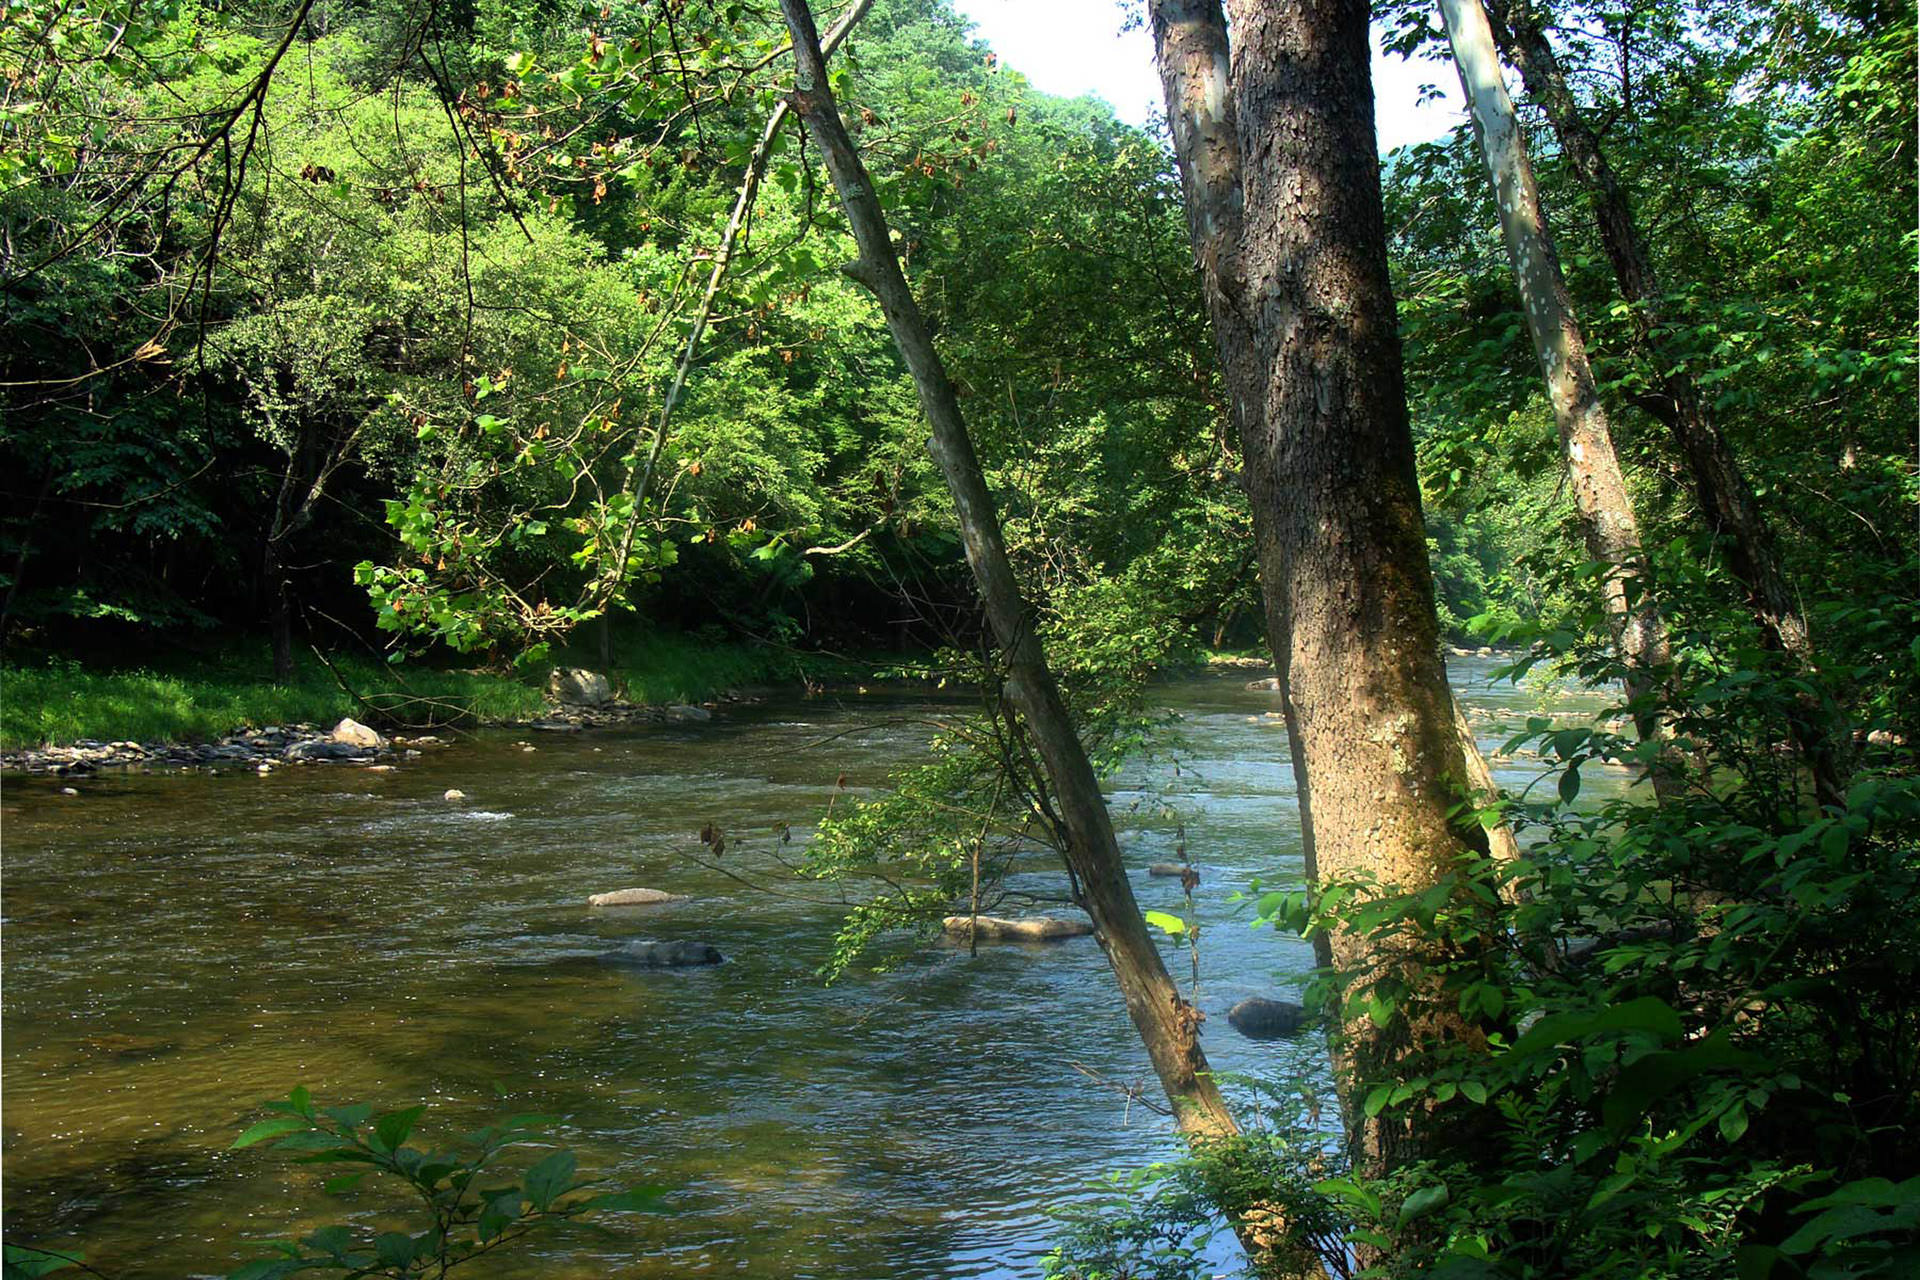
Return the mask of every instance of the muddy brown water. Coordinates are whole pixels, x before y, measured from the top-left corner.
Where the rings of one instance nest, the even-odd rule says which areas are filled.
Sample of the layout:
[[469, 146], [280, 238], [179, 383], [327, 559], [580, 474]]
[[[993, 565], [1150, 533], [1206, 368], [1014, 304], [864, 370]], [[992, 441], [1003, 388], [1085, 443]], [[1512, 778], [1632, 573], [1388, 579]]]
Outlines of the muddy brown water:
[[[487, 1276], [1031, 1276], [1059, 1231], [1048, 1210], [1086, 1196], [1094, 1180], [1174, 1153], [1168, 1122], [1088, 1078], [1154, 1085], [1094, 941], [965, 950], [930, 941], [892, 971], [819, 982], [842, 909], [829, 886], [796, 882], [783, 870], [843, 774], [856, 795], [919, 754], [946, 706], [912, 697], [777, 698], [704, 725], [556, 736], [489, 731], [385, 773], [335, 765], [252, 773], [133, 773], [65, 781], [8, 777], [4, 796], [4, 1166], [7, 1239], [84, 1250], [91, 1265], [119, 1280], [221, 1274], [258, 1253], [258, 1243], [337, 1221], [387, 1224], [392, 1193], [322, 1194], [319, 1175], [267, 1150], [226, 1150], [264, 1101], [305, 1083], [323, 1103], [430, 1104], [423, 1135], [457, 1133], [508, 1111], [548, 1111], [585, 1168], [625, 1184], [669, 1187], [671, 1212], [566, 1229], [480, 1265]], [[1297, 809], [1275, 695], [1245, 688], [1245, 673], [1166, 685], [1161, 699], [1182, 716], [1178, 773], [1167, 758], [1133, 765], [1108, 784], [1143, 907], [1179, 908], [1179, 883], [1145, 874], [1174, 855], [1176, 809], [1202, 880], [1204, 1041], [1217, 1069], [1321, 1086], [1325, 1066], [1313, 1042], [1254, 1044], [1227, 1028], [1225, 1010], [1248, 994], [1296, 994], [1312, 959], [1304, 942], [1250, 926], [1228, 898], [1254, 880], [1298, 886], [1302, 871]], [[728, 958], [714, 969], [637, 973], [591, 960], [631, 937], [709, 941]], [[1517, 721], [1541, 699], [1485, 680], [1486, 661], [1452, 660], [1468, 702]], [[589, 912], [587, 895], [633, 884], [690, 894], [685, 904]], [[721, 870], [702, 865], [698, 830], [711, 820], [729, 833]], [[1060, 877], [1035, 862], [1020, 885], [1057, 894]], [[1590, 708], [1592, 696], [1557, 694], [1551, 710]], [[1536, 772], [1524, 759], [1501, 770], [1511, 786]]]

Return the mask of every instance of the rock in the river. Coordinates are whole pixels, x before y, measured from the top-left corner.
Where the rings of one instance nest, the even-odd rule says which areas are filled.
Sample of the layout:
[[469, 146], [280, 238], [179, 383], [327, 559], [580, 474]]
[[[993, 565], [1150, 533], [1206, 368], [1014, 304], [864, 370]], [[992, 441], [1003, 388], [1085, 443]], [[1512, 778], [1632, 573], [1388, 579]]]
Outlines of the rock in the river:
[[284, 754], [284, 759], [290, 762], [330, 760], [344, 760], [369, 758], [375, 754], [376, 749], [323, 739], [310, 739], [293, 744]]
[[1249, 682], [1246, 687], [1250, 690], [1270, 692], [1278, 692], [1282, 688], [1278, 677], [1268, 677]]
[[1183, 876], [1188, 868], [1182, 864], [1160, 862], [1151, 864], [1148, 869], [1148, 875], [1155, 877], [1163, 877], [1178, 878]]
[[343, 718], [331, 731], [329, 738], [332, 742], [352, 746], [379, 750], [387, 745], [385, 738], [373, 729], [350, 718]]
[[547, 686], [547, 696], [559, 704], [598, 707], [612, 700], [613, 694], [607, 678], [603, 674], [580, 668], [556, 668], [550, 674]]
[[1244, 1035], [1254, 1039], [1272, 1039], [1293, 1035], [1303, 1028], [1307, 1021], [1306, 1009], [1298, 1003], [1256, 997], [1239, 1001], [1228, 1013], [1229, 1024]]
[[682, 704], [672, 704], [665, 709], [671, 719], [682, 722], [704, 722], [712, 719], [712, 713], [704, 707]]
[[467, 798], [465, 793], [458, 789], [448, 789], [443, 796], [444, 800], [450, 802], [458, 802], [463, 801]]
[[602, 958], [605, 962], [647, 968], [676, 968], [714, 965], [723, 962], [722, 954], [710, 944], [684, 941], [634, 941], [615, 951], [603, 954]]
[[648, 905], [685, 901], [687, 896], [649, 888], [634, 887], [590, 895], [588, 902], [589, 907], [614, 907]]
[[1046, 917], [1008, 918], [981, 915], [977, 918], [964, 915], [945, 917], [942, 928], [950, 935], [965, 940], [974, 929], [979, 939], [989, 941], [1052, 941], [1091, 935], [1094, 929], [1090, 922]]

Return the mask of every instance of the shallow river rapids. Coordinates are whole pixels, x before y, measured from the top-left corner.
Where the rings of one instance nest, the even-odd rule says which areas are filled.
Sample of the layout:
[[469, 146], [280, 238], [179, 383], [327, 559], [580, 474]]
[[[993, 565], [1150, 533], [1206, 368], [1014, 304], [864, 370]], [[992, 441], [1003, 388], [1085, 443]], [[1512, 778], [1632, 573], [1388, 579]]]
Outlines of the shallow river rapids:
[[[84, 1249], [90, 1264], [117, 1280], [225, 1273], [259, 1244], [348, 1217], [371, 1224], [397, 1199], [367, 1187], [342, 1200], [320, 1193], [321, 1174], [265, 1150], [226, 1150], [264, 1101], [306, 1083], [323, 1103], [431, 1104], [422, 1136], [461, 1131], [508, 1111], [553, 1112], [585, 1170], [672, 1190], [669, 1215], [616, 1215], [529, 1241], [483, 1274], [565, 1280], [601, 1276], [958, 1277], [1030, 1275], [1058, 1232], [1046, 1210], [1087, 1194], [1093, 1180], [1172, 1153], [1168, 1122], [1090, 1078], [1155, 1087], [1094, 940], [966, 950], [931, 941], [898, 969], [823, 986], [816, 976], [842, 912], [833, 887], [793, 881], [773, 858], [776, 824], [792, 823], [795, 853], [841, 775], [856, 795], [920, 752], [942, 707], [916, 698], [779, 698], [705, 724], [562, 736], [489, 731], [386, 772], [331, 765], [242, 774], [122, 774], [77, 782], [9, 777], [5, 786], [4, 1159], [7, 1239]], [[1178, 909], [1179, 883], [1145, 874], [1173, 854], [1176, 809], [1202, 880], [1204, 1042], [1218, 1070], [1313, 1081], [1323, 1072], [1316, 1044], [1248, 1042], [1226, 1025], [1225, 1010], [1248, 994], [1294, 995], [1312, 957], [1304, 942], [1250, 927], [1228, 896], [1251, 881], [1297, 886], [1302, 864], [1293, 782], [1275, 695], [1246, 688], [1242, 673], [1165, 686], [1164, 703], [1184, 716], [1179, 763], [1140, 764], [1108, 783], [1142, 906]], [[1485, 659], [1451, 661], [1489, 748], [1529, 711], [1590, 709], [1595, 699], [1488, 686]], [[714, 969], [637, 973], [586, 959], [632, 937], [710, 941], [728, 958]], [[590, 913], [587, 894], [636, 884], [692, 895], [683, 905]], [[707, 821], [729, 833], [722, 868], [781, 893], [761, 892], [693, 860]], [[1525, 786], [1539, 765], [1524, 757], [1498, 766], [1507, 786]], [[1035, 863], [1029, 886], [1057, 894], [1059, 877]]]

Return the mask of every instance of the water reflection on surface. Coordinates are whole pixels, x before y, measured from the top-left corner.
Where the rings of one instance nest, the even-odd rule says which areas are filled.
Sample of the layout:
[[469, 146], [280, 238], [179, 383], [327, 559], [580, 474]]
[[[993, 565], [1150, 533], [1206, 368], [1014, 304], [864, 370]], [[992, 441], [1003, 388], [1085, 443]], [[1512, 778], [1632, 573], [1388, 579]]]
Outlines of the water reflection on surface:
[[[93, 1266], [122, 1280], [223, 1272], [254, 1252], [245, 1243], [310, 1229], [350, 1212], [372, 1222], [392, 1199], [363, 1191], [341, 1202], [319, 1193], [320, 1174], [265, 1152], [224, 1150], [265, 1100], [305, 1082], [326, 1102], [427, 1103], [448, 1131], [505, 1111], [552, 1111], [587, 1169], [675, 1189], [671, 1216], [621, 1218], [541, 1239], [487, 1275], [556, 1277], [748, 1274], [811, 1277], [1030, 1275], [1055, 1233], [1045, 1207], [1079, 1195], [1102, 1172], [1133, 1168], [1174, 1150], [1167, 1123], [1083, 1075], [1152, 1082], [1094, 941], [1028, 948], [928, 946], [892, 972], [818, 982], [840, 912], [831, 887], [791, 882], [775, 859], [777, 824], [792, 822], [796, 849], [839, 777], [864, 790], [922, 749], [940, 707], [914, 698], [777, 701], [698, 727], [532, 738], [492, 732], [385, 773], [345, 767], [290, 769], [269, 775], [133, 774], [79, 781], [77, 799], [44, 780], [8, 779], [5, 818], [4, 1147], [9, 1239], [83, 1245]], [[1226, 1028], [1225, 1010], [1247, 994], [1290, 993], [1312, 962], [1305, 943], [1246, 927], [1227, 898], [1250, 882], [1300, 883], [1298, 817], [1276, 698], [1229, 677], [1168, 685], [1164, 701], [1184, 716], [1179, 773], [1163, 758], [1109, 781], [1142, 906], [1176, 909], [1180, 887], [1144, 869], [1174, 855], [1176, 807], [1203, 884], [1205, 1045], [1220, 1071], [1317, 1077], [1313, 1045], [1251, 1043]], [[714, 969], [648, 974], [599, 965], [591, 956], [633, 936], [711, 941], [729, 960]], [[587, 894], [632, 884], [692, 894], [690, 902], [627, 912], [585, 910]], [[1485, 663], [1454, 661], [1470, 702], [1516, 714], [1536, 707], [1528, 694], [1484, 687]], [[706, 821], [730, 833], [720, 870], [693, 861]], [[1057, 877], [1036, 865], [1029, 884], [1057, 893]], [[726, 871], [791, 896], [756, 893]]]

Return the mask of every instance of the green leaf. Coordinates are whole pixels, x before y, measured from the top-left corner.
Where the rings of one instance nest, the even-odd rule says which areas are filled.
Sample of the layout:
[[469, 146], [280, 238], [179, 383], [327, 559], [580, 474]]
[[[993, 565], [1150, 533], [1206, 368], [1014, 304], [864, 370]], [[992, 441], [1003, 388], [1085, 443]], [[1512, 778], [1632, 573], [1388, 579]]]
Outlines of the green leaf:
[[236, 1150], [246, 1148], [269, 1139], [311, 1129], [308, 1120], [295, 1116], [279, 1116], [260, 1121], [246, 1129], [235, 1140], [229, 1149]]
[[544, 1211], [569, 1188], [576, 1166], [576, 1159], [571, 1151], [561, 1150], [553, 1153], [532, 1167], [525, 1176], [524, 1184], [526, 1197], [537, 1210]]
[[1173, 936], [1180, 936], [1188, 931], [1188, 922], [1180, 917], [1164, 911], [1148, 910], [1142, 914], [1148, 924], [1158, 928]]
[[396, 1150], [409, 1136], [418, 1120], [426, 1109], [423, 1104], [381, 1115], [375, 1123], [374, 1146], [389, 1152]]
[[1444, 1184], [1421, 1189], [1406, 1198], [1401, 1207], [1398, 1221], [1403, 1225], [1445, 1205], [1450, 1199], [1450, 1189]]
[[427, 1241], [401, 1232], [386, 1232], [376, 1236], [373, 1243], [376, 1257], [382, 1266], [394, 1268], [403, 1268], [411, 1264]]
[[26, 1280], [77, 1265], [84, 1260], [84, 1255], [78, 1252], [56, 1254], [48, 1251], [29, 1247], [6, 1244], [3, 1251], [5, 1278], [9, 1280], [19, 1277]]

